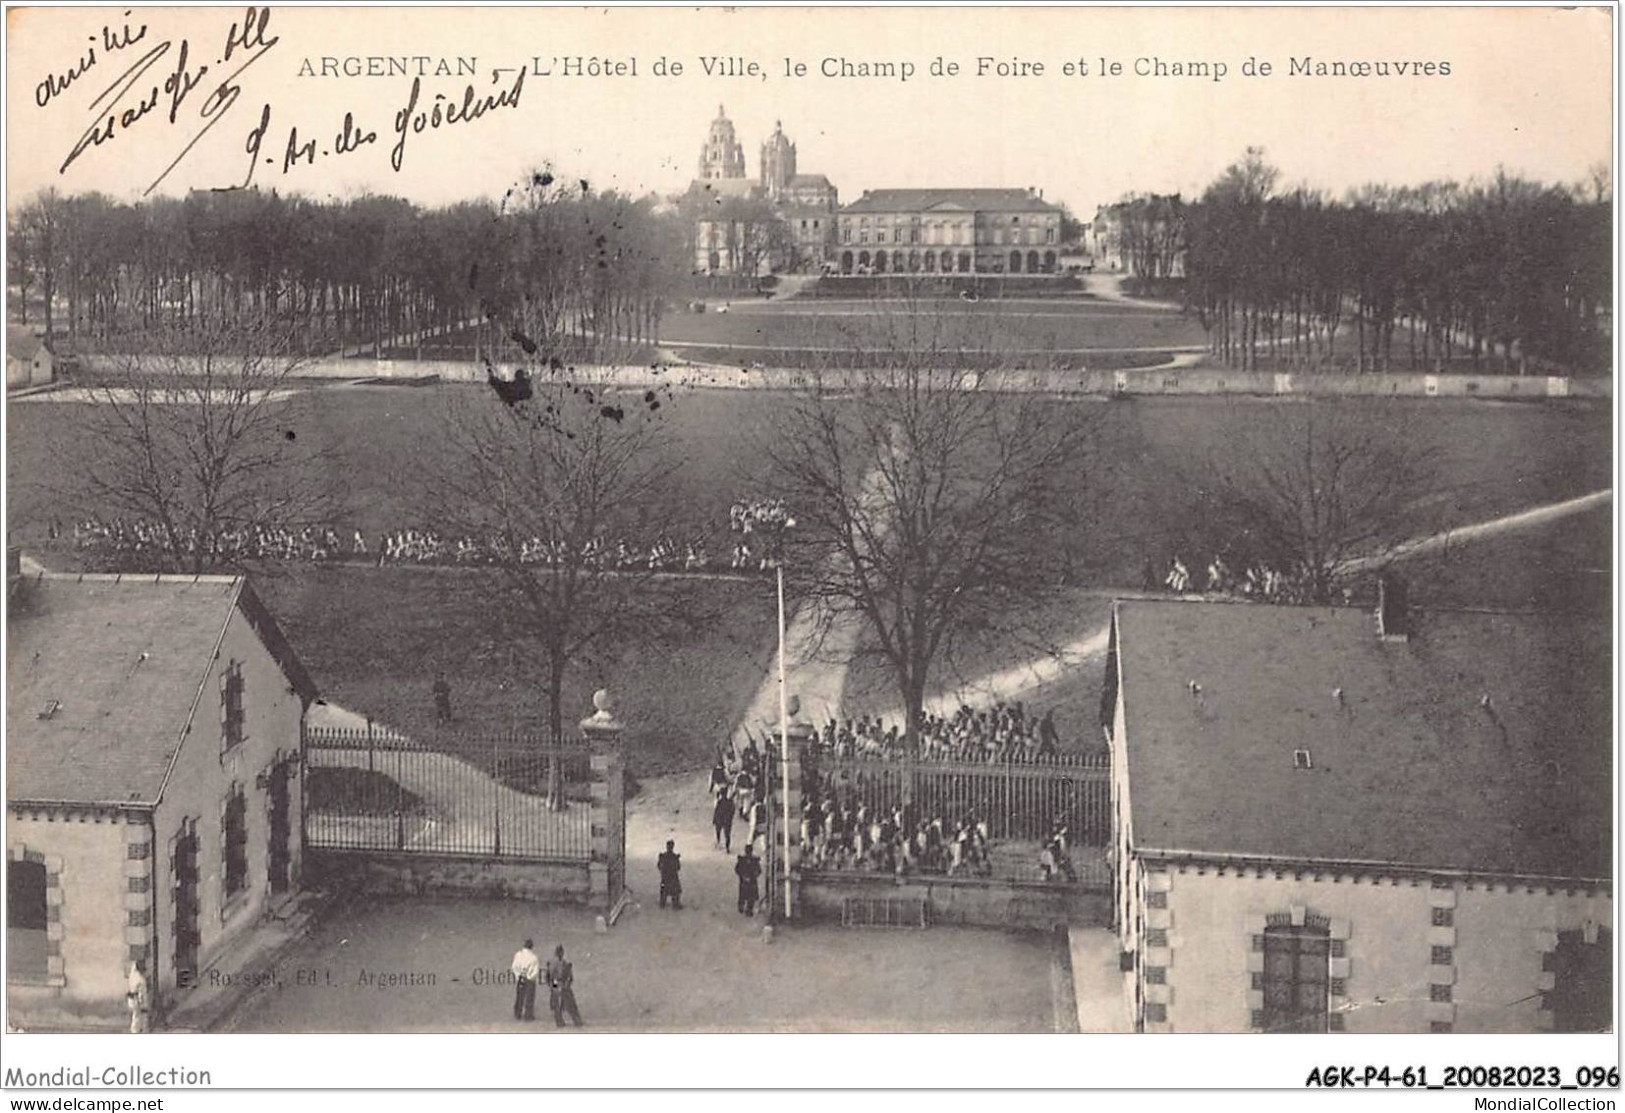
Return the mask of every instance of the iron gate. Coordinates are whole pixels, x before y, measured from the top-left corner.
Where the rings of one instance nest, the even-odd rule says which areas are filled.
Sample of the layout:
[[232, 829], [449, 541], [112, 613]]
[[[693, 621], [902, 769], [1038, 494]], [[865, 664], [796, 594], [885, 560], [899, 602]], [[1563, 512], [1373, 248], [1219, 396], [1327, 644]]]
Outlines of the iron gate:
[[371, 726], [357, 730], [306, 727], [303, 751], [303, 833], [306, 847], [324, 850], [371, 851], [526, 859], [591, 859], [593, 849], [590, 750], [583, 742], [554, 747], [539, 738], [520, 734], [466, 736], [423, 743]]

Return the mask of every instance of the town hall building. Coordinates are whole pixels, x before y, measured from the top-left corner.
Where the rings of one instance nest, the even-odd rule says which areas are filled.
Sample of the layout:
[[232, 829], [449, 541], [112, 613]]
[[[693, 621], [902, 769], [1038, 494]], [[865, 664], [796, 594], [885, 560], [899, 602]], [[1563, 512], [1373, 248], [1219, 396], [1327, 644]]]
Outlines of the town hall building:
[[1044, 201], [1037, 189], [964, 189], [886, 189], [869, 191], [840, 210], [834, 270], [842, 274], [922, 273], [1057, 274], [1061, 242], [1061, 207]]

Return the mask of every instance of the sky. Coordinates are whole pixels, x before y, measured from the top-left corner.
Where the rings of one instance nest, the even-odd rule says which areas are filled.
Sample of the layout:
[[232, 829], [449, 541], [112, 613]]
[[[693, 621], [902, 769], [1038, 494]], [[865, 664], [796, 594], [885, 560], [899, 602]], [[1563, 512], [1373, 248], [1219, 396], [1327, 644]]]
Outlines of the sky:
[[[1545, 182], [1573, 182], [1612, 156], [1612, 12], [1597, 8], [1066, 8], [608, 9], [276, 8], [249, 20], [241, 8], [9, 9], [7, 31], [7, 206], [43, 188], [102, 191], [120, 199], [246, 185], [325, 198], [384, 192], [432, 205], [498, 195], [536, 167], [636, 194], [685, 189], [719, 104], [735, 123], [750, 175], [777, 120], [798, 146], [800, 171], [828, 175], [846, 202], [873, 188], [971, 186], [1034, 187], [1083, 216], [1129, 191], [1198, 193], [1251, 145], [1262, 146], [1287, 187], [1305, 184], [1336, 194], [1369, 181], [1396, 185], [1491, 174], [1499, 165]], [[1387, 75], [1294, 75], [1315, 63], [1387, 63]], [[414, 81], [402, 69], [428, 68], [417, 89], [423, 129], [397, 133]], [[566, 75], [568, 58], [607, 60], [622, 73]], [[505, 99], [472, 119], [446, 122], [445, 107]], [[346, 112], [355, 149], [338, 150]]]

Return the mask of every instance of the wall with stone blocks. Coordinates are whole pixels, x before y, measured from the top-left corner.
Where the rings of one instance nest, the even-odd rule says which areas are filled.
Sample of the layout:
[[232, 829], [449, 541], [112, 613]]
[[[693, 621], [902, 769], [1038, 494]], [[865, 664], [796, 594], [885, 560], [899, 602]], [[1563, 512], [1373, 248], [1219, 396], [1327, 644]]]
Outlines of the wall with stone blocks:
[[338, 853], [307, 849], [304, 875], [306, 886], [342, 891], [375, 894], [451, 894], [588, 906], [601, 903], [592, 887], [588, 861], [526, 862], [443, 856]]

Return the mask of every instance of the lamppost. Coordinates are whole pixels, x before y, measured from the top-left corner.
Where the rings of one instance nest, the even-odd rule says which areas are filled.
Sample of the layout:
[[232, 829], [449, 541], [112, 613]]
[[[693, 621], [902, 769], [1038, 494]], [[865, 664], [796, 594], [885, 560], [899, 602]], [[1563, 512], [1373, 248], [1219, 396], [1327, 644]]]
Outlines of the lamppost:
[[789, 772], [790, 767], [789, 698], [787, 692], [786, 651], [787, 634], [784, 573], [784, 553], [785, 533], [796, 526], [795, 519], [788, 514], [782, 498], [748, 504], [736, 504], [731, 516], [736, 529], [748, 536], [756, 534], [765, 539], [764, 563], [771, 560], [776, 573], [778, 628], [778, 674], [782, 825], [783, 831], [784, 914], [787, 920], [792, 914], [792, 895], [790, 839], [790, 795]]

